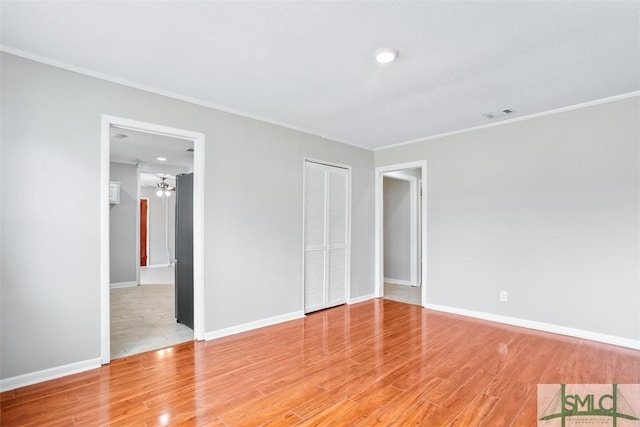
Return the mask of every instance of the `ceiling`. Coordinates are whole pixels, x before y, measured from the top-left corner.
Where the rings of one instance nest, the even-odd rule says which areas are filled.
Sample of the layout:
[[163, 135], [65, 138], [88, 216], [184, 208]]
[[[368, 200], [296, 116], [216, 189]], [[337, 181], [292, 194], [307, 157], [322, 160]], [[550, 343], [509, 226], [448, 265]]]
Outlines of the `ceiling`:
[[[136, 164], [140, 165], [141, 177], [141, 186], [146, 187], [150, 186], [154, 187], [163, 178], [169, 178], [169, 185], [175, 185], [174, 178], [176, 174], [193, 172], [193, 151], [186, 151], [194, 146], [193, 141], [128, 129], [111, 127], [110, 132], [110, 160], [114, 162]], [[158, 156], [165, 159], [164, 161], [158, 160]]]
[[[378, 1], [295, 2], [291, 1], [203, 2], [26, 2], [2, 1], [1, 38], [2, 50], [255, 118], [370, 149], [413, 140], [640, 90], [640, 1], [426, 1], [420, 2]], [[386, 66], [376, 63], [372, 53], [380, 47], [398, 48], [399, 58]], [[483, 114], [513, 108], [513, 114], [488, 120]]]

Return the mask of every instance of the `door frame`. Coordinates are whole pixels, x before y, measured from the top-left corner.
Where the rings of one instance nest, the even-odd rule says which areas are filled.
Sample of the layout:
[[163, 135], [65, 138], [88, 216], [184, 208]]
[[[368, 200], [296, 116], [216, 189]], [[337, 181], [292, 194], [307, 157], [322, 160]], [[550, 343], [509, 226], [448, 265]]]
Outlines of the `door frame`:
[[[136, 285], [140, 286], [141, 267], [139, 262], [141, 249], [140, 244], [140, 229], [141, 225], [140, 218], [140, 209], [141, 187], [141, 166], [138, 161], [136, 164], [136, 198], [138, 201], [136, 205], [136, 272]], [[147, 220], [147, 227], [148, 225], [148, 218]], [[148, 254], [148, 247], [147, 249], [147, 256]], [[148, 209], [149, 205], [148, 203], [147, 207]], [[148, 236], [147, 237], [147, 243], [148, 241]]]
[[[147, 257], [146, 262], [146, 267], [150, 266], [149, 257], [149, 247], [150, 229], [149, 225], [150, 213], [150, 201], [149, 197], [144, 197], [138, 196], [138, 217], [140, 222], [137, 228], [139, 239], [141, 235], [142, 223], [141, 207], [140, 205], [142, 200], [147, 200], [146, 229], [146, 253]], [[140, 284], [139, 274], [140, 268], [143, 266], [138, 265], [138, 284]], [[138, 250], [142, 252], [142, 245], [138, 241]], [[140, 254], [137, 255], [139, 262], [140, 260]], [[137, 188], [140, 188], [139, 184]]]
[[326, 161], [308, 157], [304, 157], [302, 164], [302, 231], [301, 248], [302, 246], [301, 267], [302, 274], [301, 281], [302, 285], [301, 287], [302, 293], [301, 298], [303, 314], [307, 315], [305, 308], [305, 251], [306, 247], [305, 242], [305, 213], [306, 191], [306, 168], [307, 162], [315, 163], [347, 170], [347, 213], [346, 236], [346, 265], [345, 269], [346, 281], [346, 299], [345, 303], [349, 305], [351, 298], [351, 218], [352, 196], [352, 166], [346, 165]]
[[383, 199], [383, 175], [386, 173], [407, 169], [421, 168], [421, 175], [418, 191], [422, 194], [420, 210], [420, 261], [421, 267], [419, 270], [421, 278], [421, 305], [426, 308], [427, 302], [427, 190], [427, 160], [420, 160], [405, 163], [383, 166], [375, 168], [375, 205], [374, 209], [375, 237], [375, 269], [374, 273], [375, 285], [375, 297], [379, 298], [383, 296], [384, 284], [384, 231], [383, 212], [384, 208]]
[[204, 322], [205, 316], [204, 293], [204, 181], [205, 165], [204, 161], [205, 135], [201, 133], [103, 114], [101, 120], [101, 159], [100, 182], [100, 296], [101, 304], [101, 364], [110, 363], [110, 304], [109, 274], [110, 265], [109, 252], [110, 248], [109, 235], [109, 206], [110, 130], [111, 126], [189, 140], [193, 141], [194, 145], [194, 318], [194, 339], [199, 340], [204, 340]]

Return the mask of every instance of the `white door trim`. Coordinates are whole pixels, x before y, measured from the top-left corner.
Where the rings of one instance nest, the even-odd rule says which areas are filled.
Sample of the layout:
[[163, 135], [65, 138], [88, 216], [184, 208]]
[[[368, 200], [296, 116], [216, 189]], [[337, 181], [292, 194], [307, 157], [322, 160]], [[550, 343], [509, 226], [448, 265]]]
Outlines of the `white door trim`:
[[[141, 166], [140, 163], [136, 164], [136, 201], [137, 199], [136, 208], [136, 255], [136, 259], [135, 263], [136, 267], [136, 284], [140, 286], [140, 272], [141, 274], [140, 257], [141, 250], [140, 243], [140, 230], [141, 226], [140, 215], [141, 184], [140, 177], [141, 170]], [[148, 235], [147, 237], [147, 243], [148, 241]]]
[[109, 191], [110, 143], [109, 139], [111, 126], [190, 140], [194, 141], [194, 338], [198, 340], [204, 340], [204, 198], [204, 162], [205, 134], [103, 114], [101, 128], [100, 231], [100, 272], [101, 306], [101, 364], [110, 363], [110, 332], [109, 253]]
[[[138, 251], [141, 251], [141, 246], [139, 242], [141, 225], [140, 218], [140, 200], [147, 200], [147, 210], [146, 221], [147, 225], [146, 242], [146, 250], [147, 258], [146, 263], [147, 263], [146, 267], [150, 267], [149, 241], [150, 239], [150, 197], [144, 197], [138, 196], [138, 225], [137, 227], [138, 243], [137, 245]], [[139, 273], [140, 275], [140, 256], [138, 253], [138, 263], [137, 261], [138, 269], [138, 284], [140, 284]], [[140, 192], [140, 185], [139, 188], [139, 194]]]
[[421, 176], [420, 183], [422, 187], [422, 205], [420, 211], [420, 229], [421, 237], [420, 260], [421, 266], [420, 270], [421, 282], [421, 303], [423, 307], [427, 305], [427, 194], [426, 190], [427, 178], [427, 164], [426, 160], [420, 160], [406, 163], [377, 167], [375, 171], [375, 268], [374, 276], [375, 280], [375, 297], [383, 297], [384, 273], [384, 246], [383, 237], [384, 233], [383, 226], [383, 174], [391, 172], [406, 169], [410, 169], [421, 168]]

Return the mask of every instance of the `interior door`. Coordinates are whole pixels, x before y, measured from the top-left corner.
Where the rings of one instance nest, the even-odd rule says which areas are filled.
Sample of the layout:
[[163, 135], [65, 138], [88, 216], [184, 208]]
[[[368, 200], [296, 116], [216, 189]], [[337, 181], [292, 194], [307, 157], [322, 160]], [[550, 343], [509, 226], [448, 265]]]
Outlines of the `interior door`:
[[148, 264], [148, 255], [147, 251], [148, 245], [147, 239], [148, 235], [148, 199], [140, 199], [140, 244], [140, 266], [145, 268]]
[[348, 169], [307, 161], [305, 165], [304, 232], [304, 304], [306, 313], [346, 303], [347, 298], [349, 249], [348, 245], [349, 223], [349, 173]]
[[193, 173], [176, 175], [176, 198], [175, 229], [175, 300], [177, 321], [193, 329], [194, 325], [194, 310], [193, 271]]

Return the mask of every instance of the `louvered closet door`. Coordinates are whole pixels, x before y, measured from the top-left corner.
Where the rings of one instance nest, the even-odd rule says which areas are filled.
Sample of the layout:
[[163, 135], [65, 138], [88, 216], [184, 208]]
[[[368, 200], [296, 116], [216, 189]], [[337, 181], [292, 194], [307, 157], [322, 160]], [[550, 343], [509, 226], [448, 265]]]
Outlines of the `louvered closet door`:
[[304, 239], [305, 243], [304, 264], [304, 277], [305, 313], [345, 303], [347, 298], [349, 249], [348, 244], [349, 222], [349, 170], [310, 162], [305, 162]]

